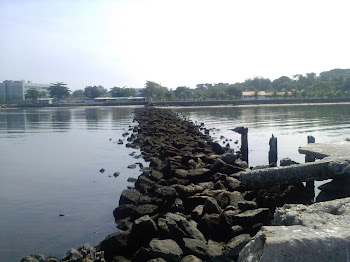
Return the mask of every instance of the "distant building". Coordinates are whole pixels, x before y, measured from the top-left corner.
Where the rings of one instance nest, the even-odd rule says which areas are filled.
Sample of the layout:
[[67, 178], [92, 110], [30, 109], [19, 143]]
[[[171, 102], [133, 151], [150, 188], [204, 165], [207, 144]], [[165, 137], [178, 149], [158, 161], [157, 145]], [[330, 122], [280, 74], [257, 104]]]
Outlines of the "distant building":
[[290, 99], [292, 95], [292, 93], [290, 92], [284, 93], [286, 92], [272, 92], [260, 91], [257, 93], [253, 91], [243, 91], [242, 94], [242, 100], [267, 100], [286, 99]]
[[4, 97], [6, 101], [24, 101], [26, 92], [31, 88], [35, 88], [36, 89], [45, 97], [47, 97], [49, 93], [48, 92], [48, 88], [51, 86], [47, 84], [41, 84], [35, 83], [29, 82], [31, 81], [25, 82], [24, 80], [20, 81], [6, 80], [2, 82], [4, 83], [0, 83], [0, 96]]

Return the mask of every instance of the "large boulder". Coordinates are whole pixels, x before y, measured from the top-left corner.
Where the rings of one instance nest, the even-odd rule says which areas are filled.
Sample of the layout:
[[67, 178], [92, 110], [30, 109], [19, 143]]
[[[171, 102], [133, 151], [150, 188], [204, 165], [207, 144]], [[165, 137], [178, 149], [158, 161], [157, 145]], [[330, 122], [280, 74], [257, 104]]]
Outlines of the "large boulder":
[[182, 249], [179, 246], [174, 240], [168, 239], [162, 240], [154, 239], [149, 243], [150, 249], [150, 253], [151, 253], [153, 257], [158, 258], [158, 257], [170, 262], [174, 261], [175, 262], [179, 261], [183, 253]]
[[266, 226], [252, 239], [240, 253], [238, 262], [259, 262], [282, 261], [286, 262], [305, 261], [313, 262], [324, 261], [349, 261], [349, 255], [348, 248], [350, 241], [350, 232], [349, 227], [326, 227], [314, 229], [303, 226]]
[[132, 189], [126, 189], [122, 191], [119, 202], [119, 206], [127, 204], [132, 204], [137, 205], [139, 201], [139, 199], [142, 195], [139, 191]]

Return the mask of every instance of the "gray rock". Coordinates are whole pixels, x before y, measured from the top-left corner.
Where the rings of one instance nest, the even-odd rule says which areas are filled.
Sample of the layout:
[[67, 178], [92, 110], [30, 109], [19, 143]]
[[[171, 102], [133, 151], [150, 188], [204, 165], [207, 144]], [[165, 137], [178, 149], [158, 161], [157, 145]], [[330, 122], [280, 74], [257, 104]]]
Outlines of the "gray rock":
[[158, 209], [158, 206], [156, 205], [148, 204], [144, 204], [142, 205], [138, 205], [133, 211], [133, 216], [138, 217], [144, 216], [147, 215], [151, 215], [155, 214]]
[[198, 239], [185, 238], [183, 239], [184, 243], [184, 247], [183, 248], [186, 254], [189, 254], [194, 255], [202, 259], [206, 259], [206, 244], [205, 242]]
[[196, 220], [200, 219], [201, 215], [202, 217], [203, 211], [203, 207], [205, 206], [201, 205], [199, 205], [197, 206], [193, 209], [191, 214], [192, 218]]
[[238, 256], [241, 251], [244, 247], [250, 240], [251, 238], [249, 234], [242, 234], [240, 235], [239, 235], [230, 240], [226, 245], [224, 249], [224, 254], [234, 257]]
[[218, 257], [223, 255], [223, 248], [224, 246], [218, 242], [212, 241], [214, 240], [209, 240], [206, 247], [206, 256], [210, 258]]
[[151, 239], [157, 235], [158, 229], [156, 223], [147, 215], [145, 215], [135, 220], [133, 224], [131, 233], [133, 238], [134, 238], [143, 242], [147, 242], [151, 240]]
[[202, 241], [206, 241], [205, 237], [204, 236], [197, 228], [197, 223], [194, 221], [190, 221], [183, 219], [185, 220], [180, 220], [178, 223], [179, 227], [185, 232], [188, 238], [198, 239]]
[[178, 199], [175, 199], [170, 208], [170, 211], [173, 212], [179, 212], [184, 213], [185, 209], [184, 208], [183, 202], [180, 198], [176, 198]]
[[270, 211], [268, 208], [258, 208], [260, 209], [248, 210], [246, 211], [241, 213], [234, 216], [234, 223], [244, 226], [247, 226], [255, 224], [260, 223], [268, 224], [272, 218]]
[[323, 228], [323, 226], [333, 227], [340, 226], [345, 226], [345, 227], [350, 225], [350, 198], [341, 199], [318, 203], [313, 204], [308, 206], [299, 204], [285, 204], [282, 208], [277, 208], [275, 214], [274, 213], [273, 225], [302, 225], [307, 227], [316, 229], [319, 228]]
[[119, 202], [119, 206], [126, 204], [132, 204], [137, 205], [139, 201], [139, 199], [142, 195], [139, 191], [132, 189], [126, 189], [122, 191]]
[[184, 185], [174, 184], [176, 185], [172, 185], [172, 186], [181, 197], [188, 197], [194, 195], [203, 191], [204, 189], [205, 188], [199, 185], [197, 185], [191, 184], [186, 186]]
[[231, 177], [227, 177], [225, 182], [225, 186], [227, 187], [229, 191], [235, 191], [240, 188], [241, 183], [238, 179]]
[[308, 228], [304, 226], [266, 226], [249, 242], [241, 252], [238, 261], [243, 262], [253, 262], [258, 261], [262, 262], [279, 261], [291, 262], [298, 261], [308, 261], [312, 262], [325, 261], [348, 261], [349, 256], [348, 247], [350, 240], [350, 234], [349, 227], [325, 227], [316, 229]]
[[209, 197], [205, 200], [203, 208], [203, 214], [209, 214], [214, 213], [219, 214], [221, 213], [221, 209], [219, 205], [215, 199], [211, 197]]
[[130, 262], [130, 260], [122, 256], [118, 256], [114, 257], [114, 258], [112, 262]]
[[44, 255], [40, 254], [30, 254], [30, 255], [23, 258], [20, 262], [45, 262]]
[[63, 261], [76, 262], [80, 262], [83, 258], [82, 254], [80, 252], [73, 248], [72, 248], [68, 250], [66, 256], [63, 257], [62, 260]]
[[178, 196], [178, 194], [175, 189], [169, 186], [161, 186], [156, 189], [156, 192], [157, 196], [165, 200], [167, 200], [176, 199]]
[[45, 262], [61, 262], [61, 260], [55, 257], [51, 256], [47, 257], [49, 258], [46, 258]]
[[125, 218], [131, 216], [134, 211], [135, 207], [135, 205], [131, 204], [126, 204], [118, 207], [113, 211], [113, 213], [115, 220], [120, 220]]
[[202, 260], [193, 255], [188, 255], [184, 257], [181, 261], [182, 262], [202, 262]]
[[234, 164], [236, 159], [237, 159], [237, 155], [230, 153], [226, 153], [222, 155], [221, 158], [225, 163], [233, 165], [231, 164]]
[[170, 262], [175, 261], [173, 262], [179, 261], [183, 253], [182, 249], [179, 246], [174, 240], [168, 239], [162, 240], [154, 239], [149, 243], [151, 254], [155, 257], [163, 258], [165, 260]]
[[104, 251], [104, 256], [107, 261], [108, 261], [112, 260], [115, 256], [119, 255], [123, 255], [127, 256], [131, 255], [135, 252], [137, 251], [138, 247], [135, 245], [129, 245], [130, 232], [128, 231], [120, 231], [109, 235], [96, 247], [97, 251]]
[[162, 258], [156, 258], [154, 259], [149, 260], [146, 262], [165, 262], [167, 261]]
[[130, 164], [132, 165], [128, 165], [127, 168], [131, 169], [135, 169], [136, 168], [136, 164]]
[[225, 150], [217, 143], [215, 142], [211, 144], [213, 151], [217, 154], [221, 155], [225, 153]]
[[155, 182], [143, 175], [140, 175], [135, 184], [135, 188], [137, 189], [141, 192], [146, 192], [150, 191], [151, 187], [155, 185]]
[[294, 161], [289, 158], [282, 158], [284, 159], [280, 160], [280, 166], [291, 166], [289, 165], [299, 164], [299, 163]]

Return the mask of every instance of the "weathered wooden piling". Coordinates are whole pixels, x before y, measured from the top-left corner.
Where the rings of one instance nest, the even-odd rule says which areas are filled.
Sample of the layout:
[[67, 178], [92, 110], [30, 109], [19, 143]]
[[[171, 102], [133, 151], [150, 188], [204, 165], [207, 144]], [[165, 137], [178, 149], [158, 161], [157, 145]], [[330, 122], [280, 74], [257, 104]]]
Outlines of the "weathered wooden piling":
[[[314, 181], [309, 181], [307, 182], [306, 183], [306, 188], [311, 192], [313, 192], [313, 196], [315, 196], [315, 185]], [[314, 162], [316, 158], [310, 155], [306, 154], [305, 157], [305, 163], [312, 162]], [[310, 144], [315, 143], [315, 137], [311, 136], [307, 136], [307, 143]]]
[[270, 150], [269, 151], [269, 164], [272, 165], [277, 166], [277, 158], [278, 160], [277, 153], [278, 155], [277, 148], [277, 137], [275, 137], [272, 133], [272, 136], [269, 141]]
[[248, 128], [242, 127], [238, 127], [231, 130], [240, 134], [241, 134], [241, 148], [242, 160], [246, 162], [247, 164], [249, 163], [248, 160]]

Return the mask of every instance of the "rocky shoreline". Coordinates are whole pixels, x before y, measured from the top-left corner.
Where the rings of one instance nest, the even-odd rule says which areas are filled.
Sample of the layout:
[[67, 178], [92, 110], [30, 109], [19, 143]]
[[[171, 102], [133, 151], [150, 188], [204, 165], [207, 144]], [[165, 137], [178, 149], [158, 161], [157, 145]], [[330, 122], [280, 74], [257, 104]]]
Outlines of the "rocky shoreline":
[[150, 168], [145, 168], [135, 183], [135, 187], [123, 190], [118, 206], [113, 213], [120, 231], [107, 236], [98, 246], [94, 248], [86, 244], [78, 250], [71, 249], [62, 260], [52, 257], [47, 258], [31, 256], [24, 258], [21, 262], [96, 261], [183, 261], [236, 261], [240, 252], [262, 226], [271, 225], [272, 215], [277, 207], [287, 203], [311, 203], [310, 195], [302, 183], [266, 189], [251, 189], [241, 184], [240, 173], [249, 169], [247, 164], [241, 160], [240, 152], [235, 152], [228, 146], [224, 148], [212, 140], [203, 124], [192, 123], [168, 109], [144, 108], [136, 108], [135, 119], [138, 123], [133, 129], [126, 146], [141, 149], [143, 158], [150, 163]]

